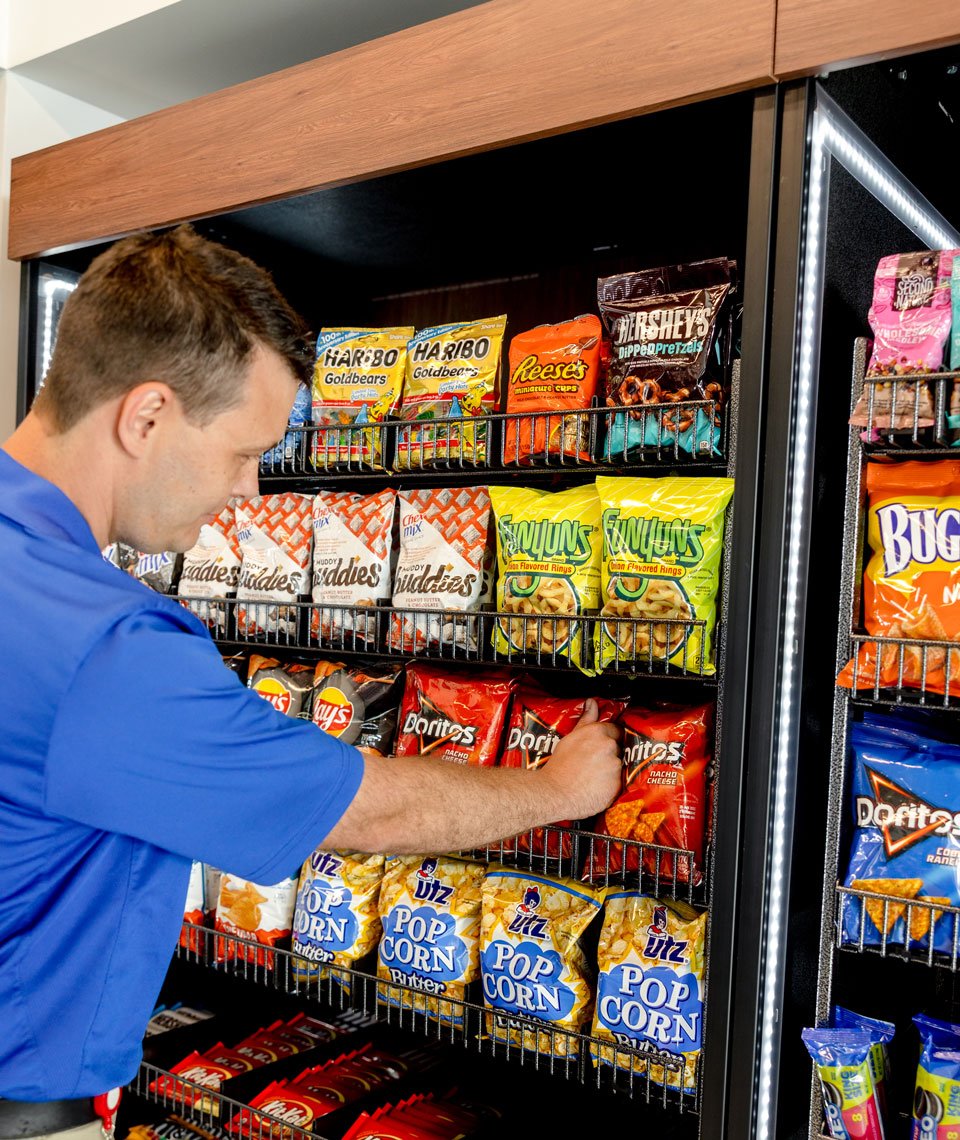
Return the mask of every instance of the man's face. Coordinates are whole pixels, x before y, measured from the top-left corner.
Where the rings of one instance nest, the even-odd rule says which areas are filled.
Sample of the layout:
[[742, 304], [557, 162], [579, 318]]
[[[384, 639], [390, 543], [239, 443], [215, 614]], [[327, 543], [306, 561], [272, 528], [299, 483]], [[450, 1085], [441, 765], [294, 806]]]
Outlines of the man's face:
[[244, 381], [244, 398], [236, 407], [215, 417], [203, 428], [189, 421], [177, 402], [171, 414], [156, 425], [157, 436], [152, 442], [150, 455], [136, 484], [124, 501], [123, 537], [143, 552], [184, 551], [195, 545], [202, 525], [210, 523], [231, 497], [249, 498], [259, 493], [258, 468], [260, 455], [283, 438], [298, 385], [285, 361], [271, 350], [256, 347]]

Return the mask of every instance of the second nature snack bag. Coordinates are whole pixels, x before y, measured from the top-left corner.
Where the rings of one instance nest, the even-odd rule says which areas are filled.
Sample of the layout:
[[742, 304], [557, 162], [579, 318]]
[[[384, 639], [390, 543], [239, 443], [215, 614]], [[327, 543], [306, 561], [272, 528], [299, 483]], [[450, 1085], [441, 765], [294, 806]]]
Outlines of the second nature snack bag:
[[611, 663], [665, 661], [685, 671], [714, 675], [713, 641], [726, 509], [735, 488], [732, 478], [686, 478], [670, 476], [656, 479], [599, 477], [596, 482], [602, 509], [603, 547], [602, 616], [608, 619], [596, 624], [597, 664], [600, 669]]
[[312, 383], [313, 405], [313, 422], [324, 430], [317, 432], [313, 452], [314, 465], [324, 468], [344, 465], [383, 468], [381, 423], [394, 412], [399, 401], [406, 363], [407, 342], [414, 332], [412, 327], [395, 328], [323, 328], [318, 339], [316, 361]]
[[640, 849], [611, 842], [595, 841], [586, 874], [605, 882], [610, 875], [641, 870], [665, 885], [677, 882], [700, 884], [702, 878], [708, 807], [707, 767], [711, 758], [710, 739], [713, 717], [712, 704], [685, 709], [650, 710], [631, 707], [622, 716], [622, 789], [615, 802], [598, 818], [594, 830], [603, 834], [692, 852], [693, 868], [689, 866], [690, 856], [649, 850]]
[[[616, 275], [598, 280], [597, 292], [600, 311], [611, 339], [613, 356], [607, 381], [607, 405], [629, 409], [613, 417], [606, 444], [607, 459], [625, 458], [637, 448], [674, 446], [695, 454], [716, 454], [719, 443], [719, 412], [724, 396], [722, 375], [711, 375], [708, 368], [721, 314], [735, 284], [736, 262], [721, 258], [684, 265], [668, 266]], [[714, 415], [706, 408], [671, 410], [671, 403], [713, 400]]]
[[[866, 632], [873, 636], [925, 641], [960, 642], [960, 459], [931, 462], [867, 463], [867, 539], [871, 554], [863, 577], [863, 619]], [[869, 641], [860, 644], [857, 658], [842, 669], [837, 683], [846, 688], [900, 687], [924, 687], [925, 691], [960, 695], [960, 650], [933, 645], [925, 653], [915, 646], [878, 645]]]
[[406, 374], [400, 416], [408, 424], [398, 429], [396, 465], [398, 470], [413, 469], [451, 461], [482, 464], [487, 460], [488, 424], [443, 423], [496, 411], [501, 351], [507, 316], [499, 316], [490, 319], [451, 324], [423, 329], [409, 340]]
[[[590, 408], [598, 388], [601, 336], [601, 326], [598, 318], [591, 313], [560, 324], [539, 326], [513, 337], [509, 351], [509, 376], [506, 393], [506, 413], [519, 413], [522, 418], [505, 420], [504, 463], [535, 462], [553, 456], [584, 462], [591, 462], [589, 418], [574, 413]], [[538, 412], [557, 412], [549, 416], [526, 416]]]
[[498, 567], [497, 608], [517, 616], [498, 619], [493, 636], [495, 652], [503, 656], [525, 655], [566, 656], [586, 673], [583, 623], [573, 619], [597, 608], [599, 600], [600, 542], [600, 507], [595, 486], [590, 485], [553, 493], [518, 487], [489, 487], [490, 496], [496, 518]]

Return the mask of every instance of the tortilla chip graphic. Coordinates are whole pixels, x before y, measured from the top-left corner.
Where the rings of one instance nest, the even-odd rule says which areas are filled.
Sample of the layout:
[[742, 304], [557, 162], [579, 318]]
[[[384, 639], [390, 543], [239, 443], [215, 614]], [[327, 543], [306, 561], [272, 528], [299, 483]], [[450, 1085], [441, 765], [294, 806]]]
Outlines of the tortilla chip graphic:
[[[917, 907], [910, 907], [909, 920], [909, 938], [913, 941], [919, 941], [923, 939], [929, 934], [932, 924], [936, 923], [943, 914], [942, 910], [929, 907]], [[951, 898], [944, 897], [920, 895], [916, 901], [926, 903], [939, 903], [947, 905], [951, 905]]]
[[[914, 899], [923, 886], [923, 879], [854, 879], [850, 885], [857, 890], [904, 899]], [[877, 929], [888, 936], [899, 918], [903, 916], [906, 910], [906, 903], [888, 903], [880, 899], [868, 899], [863, 899], [863, 904], [871, 920]]]

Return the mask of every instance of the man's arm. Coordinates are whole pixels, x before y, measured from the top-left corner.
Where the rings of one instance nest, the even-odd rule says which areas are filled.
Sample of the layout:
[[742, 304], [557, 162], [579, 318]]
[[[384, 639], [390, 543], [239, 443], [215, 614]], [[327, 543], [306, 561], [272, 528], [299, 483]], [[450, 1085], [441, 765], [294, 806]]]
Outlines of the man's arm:
[[480, 847], [557, 820], [585, 818], [605, 809], [620, 790], [619, 730], [610, 723], [597, 723], [597, 706], [591, 699], [577, 727], [559, 742], [547, 765], [535, 770], [468, 767], [423, 757], [367, 757], [362, 783], [352, 802], [323, 843], [329, 847], [398, 854], [447, 851]]

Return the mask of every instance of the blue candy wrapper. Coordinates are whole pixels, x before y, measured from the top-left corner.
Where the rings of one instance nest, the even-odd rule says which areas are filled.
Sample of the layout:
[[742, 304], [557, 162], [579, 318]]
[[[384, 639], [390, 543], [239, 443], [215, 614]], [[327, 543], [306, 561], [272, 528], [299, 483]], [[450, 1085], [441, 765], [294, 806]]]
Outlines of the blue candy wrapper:
[[921, 1035], [922, 1049], [917, 1075], [913, 1105], [911, 1140], [956, 1140], [960, 1135], [960, 1026], [921, 1014], [912, 1019]]
[[801, 1033], [804, 1044], [816, 1064], [822, 1091], [825, 1121], [829, 1135], [836, 1140], [885, 1140], [886, 1134], [880, 1097], [874, 1080], [871, 1053], [878, 1041], [876, 1033], [872, 1030], [852, 1029], [806, 1028]]
[[[290, 430], [285, 435], [283, 441], [264, 453], [261, 459], [261, 464], [269, 468], [291, 463], [298, 456], [302, 432]], [[298, 389], [289, 420], [289, 428], [299, 427], [309, 422], [311, 417], [311, 394], [309, 388], [301, 384]]]

